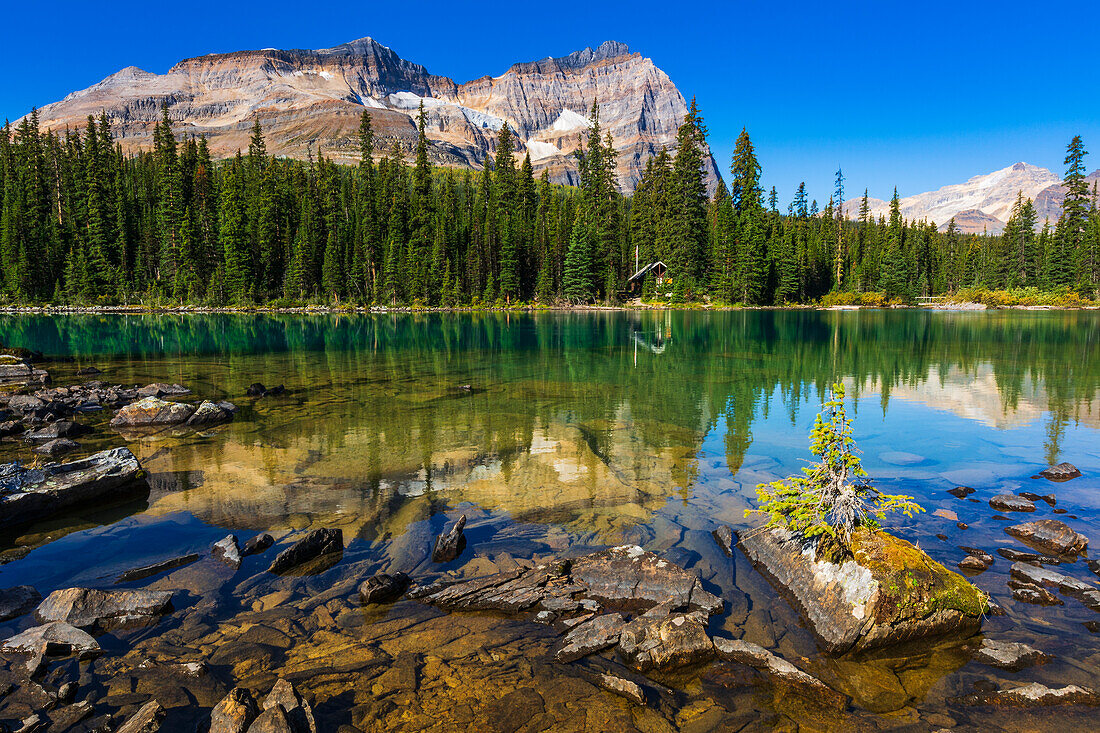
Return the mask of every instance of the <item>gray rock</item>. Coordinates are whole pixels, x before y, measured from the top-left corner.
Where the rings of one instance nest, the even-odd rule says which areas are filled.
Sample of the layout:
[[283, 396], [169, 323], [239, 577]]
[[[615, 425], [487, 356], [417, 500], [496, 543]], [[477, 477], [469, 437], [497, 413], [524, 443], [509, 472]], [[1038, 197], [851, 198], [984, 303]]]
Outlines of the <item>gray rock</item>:
[[690, 607], [701, 609], [711, 614], [722, 610], [723, 601], [704, 589], [698, 576], [637, 546], [625, 545], [597, 552], [573, 561], [570, 572], [574, 581], [586, 587], [588, 596], [616, 603], [643, 601], [655, 603], [671, 600], [675, 608]]
[[187, 419], [185, 425], [195, 427], [213, 425], [224, 423], [233, 419], [233, 412], [222, 407], [218, 404], [208, 401], [203, 401]]
[[401, 596], [409, 586], [410, 579], [405, 573], [397, 572], [391, 575], [383, 573], [377, 574], [367, 579], [359, 586], [358, 590], [361, 602], [365, 604], [374, 603], [387, 603], [395, 600]]
[[30, 612], [43, 599], [36, 589], [28, 585], [22, 585], [0, 590], [0, 622], [7, 621]]
[[638, 671], [645, 672], [650, 670], [682, 667], [709, 660], [714, 654], [714, 646], [704, 626], [706, 615], [701, 612], [671, 614], [663, 618], [639, 616], [622, 628], [618, 646], [618, 652], [627, 665]]
[[290, 682], [284, 679], [280, 679], [275, 684], [263, 703], [264, 712], [278, 708], [284, 711], [291, 730], [295, 733], [317, 733], [317, 727], [311, 707], [299, 694]]
[[1049, 480], [1059, 482], [1067, 481], [1077, 477], [1081, 476], [1081, 472], [1072, 464], [1067, 462], [1063, 462], [1039, 472], [1038, 475]]
[[[742, 533], [739, 545], [756, 567], [796, 606], [808, 623], [809, 628], [828, 653], [842, 653], [850, 649], [879, 647], [921, 638], [946, 635], [969, 636], [980, 629], [982, 613], [989, 607], [984, 594], [957, 574], [947, 570], [912, 545], [886, 533], [864, 531], [852, 537], [856, 557], [866, 558], [861, 562], [854, 558], [838, 563], [816, 559], [815, 552], [790, 533], [779, 529], [761, 529]], [[932, 613], [914, 613], [912, 609], [934, 607]]]
[[110, 629], [144, 625], [171, 611], [172, 591], [131, 590], [103, 590], [76, 587], [54, 591], [35, 609], [35, 617], [39, 622], [62, 621], [80, 628]]
[[1061, 560], [1050, 556], [1042, 555], [1035, 553], [1025, 552], [1009, 548], [1002, 547], [997, 549], [997, 553], [1003, 557], [1012, 561], [1016, 561], [1049, 565], [1057, 565], [1061, 564]]
[[467, 519], [463, 513], [449, 529], [440, 534], [436, 541], [432, 554], [432, 562], [443, 563], [453, 561], [461, 554], [466, 545], [466, 541], [463, 531]]
[[233, 689], [226, 697], [215, 706], [211, 712], [210, 725], [208, 733], [245, 733], [259, 714], [258, 706], [248, 690], [239, 687]]
[[25, 437], [26, 442], [34, 442], [43, 443], [55, 440], [59, 438], [74, 438], [92, 432], [90, 427], [75, 422], [62, 420], [32, 432]]
[[62, 656], [74, 653], [82, 657], [94, 656], [101, 651], [100, 646], [91, 635], [67, 623], [61, 622], [53, 622], [31, 628], [5, 640], [0, 645], [0, 651], [27, 654], [43, 653], [49, 656]]
[[1036, 682], [1007, 690], [1002, 690], [989, 694], [975, 696], [965, 700], [973, 704], [992, 704], [1017, 707], [1044, 707], [1058, 705], [1084, 705], [1093, 706], [1100, 705], [1100, 698], [1094, 690], [1073, 685], [1056, 688], [1051, 688]]
[[140, 464], [127, 448], [114, 448], [79, 460], [66, 463], [52, 463], [38, 469], [25, 468], [17, 464], [0, 464], [0, 521], [0, 527], [13, 526], [48, 517], [78, 505], [119, 498], [139, 489]]
[[33, 452], [37, 454], [49, 457], [55, 457], [78, 450], [82, 447], [74, 441], [64, 438], [57, 438], [34, 448]]
[[270, 534], [262, 533], [247, 540], [241, 550], [241, 556], [243, 557], [262, 553], [271, 547], [274, 543], [274, 539]]
[[158, 398], [168, 396], [182, 396], [191, 394], [191, 390], [178, 384], [153, 383], [136, 390], [136, 394], [139, 398], [154, 397]]
[[200, 556], [196, 552], [183, 556], [177, 557], [126, 571], [119, 576], [115, 583], [125, 583], [143, 579], [174, 569], [188, 565], [198, 560]]
[[626, 621], [618, 612], [598, 616], [573, 628], [561, 639], [554, 652], [555, 659], [560, 662], [570, 662], [614, 645], [619, 642], [621, 632]]
[[323, 557], [342, 554], [344, 548], [342, 531], [338, 529], [323, 528], [309, 532], [304, 538], [278, 554], [269, 567], [269, 572], [277, 574], [284, 574], [295, 571], [312, 572], [314, 568], [303, 567]]
[[231, 534], [213, 545], [212, 554], [215, 558], [235, 569], [240, 567], [242, 560], [241, 553], [238, 546], [237, 537]]
[[1061, 521], [1052, 519], [1046, 519], [1007, 527], [1004, 531], [1011, 536], [1040, 551], [1058, 555], [1074, 555], [1082, 553], [1087, 549], [1088, 539], [1083, 535], [1075, 531]]
[[196, 408], [191, 405], [183, 403], [168, 402], [155, 396], [149, 396], [122, 407], [111, 421], [110, 425], [115, 428], [138, 429], [157, 429], [185, 423], [194, 413]]
[[115, 733], [155, 733], [160, 730], [162, 722], [165, 716], [165, 710], [155, 699], [144, 705], [119, 728]]
[[591, 676], [592, 681], [603, 689], [625, 698], [638, 705], [646, 705], [646, 697], [644, 691], [637, 683], [609, 673], [598, 673]]
[[1022, 643], [1001, 641], [984, 638], [973, 659], [984, 664], [1011, 671], [1017, 671], [1036, 664], [1044, 664], [1051, 660], [1050, 656], [1034, 648]]
[[992, 497], [989, 501], [990, 507], [997, 511], [1008, 512], [1035, 512], [1035, 506], [1033, 502], [1025, 498], [1012, 494], [1003, 494]]

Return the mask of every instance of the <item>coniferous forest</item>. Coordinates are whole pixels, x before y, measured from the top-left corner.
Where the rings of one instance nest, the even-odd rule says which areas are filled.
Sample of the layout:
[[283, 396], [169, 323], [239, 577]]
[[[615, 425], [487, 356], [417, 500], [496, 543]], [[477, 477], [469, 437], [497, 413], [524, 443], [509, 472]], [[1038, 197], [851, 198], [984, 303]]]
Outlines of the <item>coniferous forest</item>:
[[659, 291], [648, 277], [641, 288], [645, 300], [756, 305], [832, 302], [898, 301], [977, 290], [1055, 291], [1070, 299], [1096, 298], [1100, 289], [1100, 211], [1085, 178], [1085, 148], [1078, 136], [1067, 146], [1063, 213], [1057, 222], [1039, 222], [1032, 202], [1020, 196], [1002, 236], [969, 235], [902, 218], [895, 190], [889, 218], [871, 218], [866, 196], [854, 219], [844, 211], [844, 177], [839, 170], [829, 202], [809, 201], [804, 183], [783, 208], [778, 191], [761, 189], [761, 167], [745, 130], [738, 139], [728, 181], [709, 196], [703, 166], [707, 152], [705, 126], [694, 101], [679, 130], [675, 147], [651, 158], [633, 196], [624, 196], [616, 186], [614, 140], [601, 129], [598, 105], [592, 105], [588, 138], [578, 153], [579, 186], [562, 186], [534, 176], [529, 157], [517, 159], [515, 138], [506, 124], [500, 131], [495, 156], [480, 172], [432, 166], [422, 106], [414, 151], [376, 139], [365, 111], [358, 131], [362, 160], [357, 166], [336, 165], [319, 150], [306, 162], [268, 156], [259, 122], [253, 128], [249, 149], [228, 160], [212, 161], [204, 138], [177, 139], [166, 110], [155, 129], [153, 150], [130, 154], [113, 141], [109, 120], [90, 118], [84, 131], [41, 132], [35, 112], [0, 133], [0, 304], [198, 304], [216, 306], [326, 304], [456, 306], [621, 303], [636, 262], [663, 261], [672, 279]]

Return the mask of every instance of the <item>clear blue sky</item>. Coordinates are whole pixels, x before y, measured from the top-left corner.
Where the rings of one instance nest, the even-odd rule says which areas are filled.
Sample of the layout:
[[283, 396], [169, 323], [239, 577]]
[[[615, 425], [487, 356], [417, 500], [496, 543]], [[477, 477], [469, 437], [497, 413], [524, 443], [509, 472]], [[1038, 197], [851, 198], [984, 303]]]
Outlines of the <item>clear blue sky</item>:
[[894, 184], [903, 195], [932, 189], [1023, 160], [1061, 172], [1065, 145], [1073, 134], [1081, 134], [1089, 150], [1088, 169], [1100, 168], [1100, 87], [1095, 44], [1100, 35], [1100, 2], [1061, 5], [1008, 2], [821, 3], [731, 2], [708, 8], [698, 2], [546, 4], [302, 2], [165, 4], [122, 0], [106, 6], [60, 1], [42, 9], [26, 3], [10, 3], [0, 34], [0, 114], [12, 119], [132, 64], [162, 74], [179, 58], [249, 48], [319, 48], [369, 35], [431, 71], [463, 81], [485, 74], [500, 74], [513, 62], [563, 54], [610, 39], [623, 41], [664, 68], [686, 97], [697, 96], [720, 168], [726, 173], [735, 139], [744, 125], [756, 144], [767, 186], [777, 185], [784, 208], [800, 180], [805, 180], [813, 197], [827, 201], [836, 167], [843, 166], [849, 196], [869, 188], [873, 196], [887, 199]]

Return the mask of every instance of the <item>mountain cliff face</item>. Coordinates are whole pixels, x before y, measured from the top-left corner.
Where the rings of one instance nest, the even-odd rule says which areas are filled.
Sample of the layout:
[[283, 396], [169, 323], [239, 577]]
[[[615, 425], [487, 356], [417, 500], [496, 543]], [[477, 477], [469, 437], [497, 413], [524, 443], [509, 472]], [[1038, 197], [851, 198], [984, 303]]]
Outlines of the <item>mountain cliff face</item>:
[[[899, 200], [902, 216], [908, 220], [927, 220], [937, 224], [940, 231], [945, 231], [951, 219], [955, 219], [957, 230], [964, 233], [995, 234], [1002, 232], [1009, 218], [1019, 192], [1034, 202], [1037, 215], [1037, 228], [1041, 228], [1048, 218], [1053, 226], [1061, 214], [1061, 207], [1065, 192], [1058, 175], [1047, 169], [1022, 162], [991, 173], [972, 177], [965, 183], [945, 186], [935, 191], [905, 197]], [[869, 197], [868, 201], [873, 217], [889, 216], [889, 202]], [[851, 218], [857, 218], [862, 199], [856, 198], [845, 202], [846, 211]], [[1088, 176], [1090, 190], [1100, 179], [1100, 169]]]
[[[529, 151], [536, 172], [547, 168], [555, 182], [576, 183], [576, 165], [573, 155], [587, 130], [587, 116], [593, 100], [600, 104], [602, 126], [612, 133], [618, 154], [618, 181], [624, 192], [632, 191], [647, 160], [663, 147], [674, 147], [676, 131], [688, 108], [682, 95], [662, 70], [621, 43], [609, 42], [562, 57], [516, 64], [498, 77], [487, 76], [460, 84], [405, 59], [368, 37], [332, 48], [315, 50], [261, 50], [216, 54], [183, 60], [160, 76], [132, 66], [40, 110], [42, 127], [57, 130], [82, 126], [89, 115], [107, 114], [117, 138], [128, 148], [149, 148], [161, 105], [166, 103], [177, 134], [207, 135], [213, 154], [226, 157], [247, 146], [249, 130], [257, 118], [264, 127], [269, 152], [301, 159], [320, 148], [327, 157], [348, 162], [359, 160], [356, 136], [360, 113], [367, 108], [377, 135], [376, 150], [387, 151], [395, 141], [408, 152], [416, 140], [415, 114], [424, 101], [433, 156], [438, 163], [479, 168], [495, 148], [497, 134], [505, 120], [518, 134], [521, 155]], [[706, 161], [712, 190], [719, 177], [712, 157]]]

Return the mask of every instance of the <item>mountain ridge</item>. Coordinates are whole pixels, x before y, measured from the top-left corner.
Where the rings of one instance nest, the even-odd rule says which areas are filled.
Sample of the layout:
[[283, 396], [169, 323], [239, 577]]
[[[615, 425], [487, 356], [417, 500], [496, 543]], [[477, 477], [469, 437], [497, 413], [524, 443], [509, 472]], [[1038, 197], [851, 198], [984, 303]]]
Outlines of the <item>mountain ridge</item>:
[[[358, 161], [357, 133], [360, 113], [368, 109], [378, 138], [376, 152], [387, 152], [395, 142], [407, 155], [415, 145], [417, 108], [424, 102], [432, 157], [437, 163], [479, 169], [495, 151], [497, 134], [505, 121], [517, 133], [520, 156], [529, 152], [536, 172], [546, 169], [556, 183], [577, 183], [576, 151], [588, 130], [587, 115], [593, 101], [599, 102], [601, 126], [612, 133], [618, 155], [617, 180], [623, 192], [633, 191], [647, 160], [664, 147], [673, 148], [677, 129], [687, 111], [687, 102], [668, 76], [649, 59], [620, 42], [610, 41], [563, 56], [513, 63], [501, 76], [483, 76], [461, 83], [433, 73], [368, 36], [325, 49], [260, 49], [223, 52], [181, 59], [162, 75], [130, 66], [38, 110], [41, 127], [58, 131], [82, 127], [89, 115], [106, 114], [117, 139], [127, 148], [148, 149], [164, 103], [177, 135], [206, 135], [214, 156], [228, 157], [247, 146], [248, 133], [255, 120], [262, 122], [270, 153], [303, 159], [321, 149], [326, 156], [346, 163]], [[721, 177], [709, 153], [705, 161], [711, 192]]]

